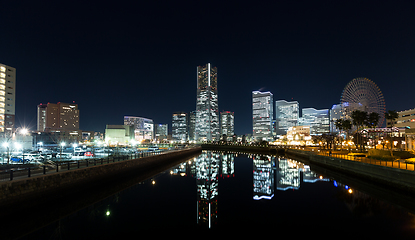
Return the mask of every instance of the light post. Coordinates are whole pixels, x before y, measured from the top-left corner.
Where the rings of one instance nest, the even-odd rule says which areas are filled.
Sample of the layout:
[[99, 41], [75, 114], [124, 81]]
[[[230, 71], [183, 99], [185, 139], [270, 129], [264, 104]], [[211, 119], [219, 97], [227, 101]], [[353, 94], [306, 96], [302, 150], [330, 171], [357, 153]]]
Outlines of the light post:
[[71, 144], [73, 145], [73, 156], [75, 156], [75, 149], [78, 145], [75, 143]]
[[65, 145], [65, 142], [61, 142], [60, 147], [61, 145], [60, 152], [60, 161], [62, 161], [62, 149]]

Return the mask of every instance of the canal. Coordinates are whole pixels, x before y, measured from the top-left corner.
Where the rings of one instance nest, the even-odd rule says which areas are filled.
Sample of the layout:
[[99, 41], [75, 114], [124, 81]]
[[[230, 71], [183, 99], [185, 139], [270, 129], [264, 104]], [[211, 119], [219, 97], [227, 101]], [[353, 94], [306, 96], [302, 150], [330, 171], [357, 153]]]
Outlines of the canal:
[[[199, 235], [187, 235], [194, 232], [216, 236], [230, 236], [243, 233], [256, 233], [255, 237], [287, 237], [291, 238], [304, 237], [345, 237], [370, 238], [391, 236], [397, 239], [413, 239], [415, 235], [415, 203], [411, 196], [373, 185], [330, 171], [280, 156], [275, 156], [204, 151], [200, 156], [187, 160], [179, 165], [96, 203], [73, 213], [40, 229], [35, 230], [20, 239], [103, 239], [138, 238], [150, 233], [155, 234], [150, 237], [167, 236], [197, 237]], [[25, 229], [31, 226], [20, 226]]]

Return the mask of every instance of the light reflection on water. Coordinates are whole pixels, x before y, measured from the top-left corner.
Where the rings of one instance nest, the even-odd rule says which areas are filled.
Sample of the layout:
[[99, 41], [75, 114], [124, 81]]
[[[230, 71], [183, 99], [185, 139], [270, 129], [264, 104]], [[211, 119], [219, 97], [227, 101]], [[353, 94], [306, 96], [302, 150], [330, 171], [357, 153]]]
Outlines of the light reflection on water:
[[[390, 234], [403, 238], [405, 234], [414, 236], [414, 217], [411, 212], [398, 206], [373, 197], [333, 178], [316, 173], [310, 166], [298, 161], [277, 156], [255, 155], [243, 155], [231, 153], [204, 151], [201, 155], [185, 162], [170, 170], [145, 181], [74, 214], [30, 235], [27, 239], [42, 239], [46, 236], [63, 234], [70, 238], [90, 238], [128, 235], [134, 230], [148, 231], [152, 229], [175, 229], [183, 227], [188, 230], [233, 231], [248, 228], [275, 228], [295, 231], [297, 235], [306, 236], [306, 232], [296, 231], [302, 229], [338, 230], [343, 232], [342, 236], [346, 233], [360, 231], [360, 236], [365, 233], [371, 236]], [[264, 232], [265, 236], [271, 236], [269, 232]]]

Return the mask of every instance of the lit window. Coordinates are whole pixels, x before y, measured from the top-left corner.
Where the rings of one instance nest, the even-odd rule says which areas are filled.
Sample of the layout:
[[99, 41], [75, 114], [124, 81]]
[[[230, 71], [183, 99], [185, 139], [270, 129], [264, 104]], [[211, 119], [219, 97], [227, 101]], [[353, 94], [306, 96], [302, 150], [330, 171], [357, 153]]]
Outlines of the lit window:
[[6, 74], [5, 76], [5, 73], [0, 73], [0, 77], [3, 78], [5, 78]]
[[0, 70], [1, 72], [5, 72], [6, 70], [6, 68], [2, 66], [0, 66]]

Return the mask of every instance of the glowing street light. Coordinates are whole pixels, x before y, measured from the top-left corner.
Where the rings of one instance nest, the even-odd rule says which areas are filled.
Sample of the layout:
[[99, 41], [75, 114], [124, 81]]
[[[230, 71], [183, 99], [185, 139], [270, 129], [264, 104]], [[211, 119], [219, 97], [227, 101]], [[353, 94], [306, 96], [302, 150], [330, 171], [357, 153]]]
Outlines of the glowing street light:
[[60, 161], [62, 161], [62, 148], [66, 145], [65, 142], [61, 142], [60, 145], [61, 146], [60, 151]]

